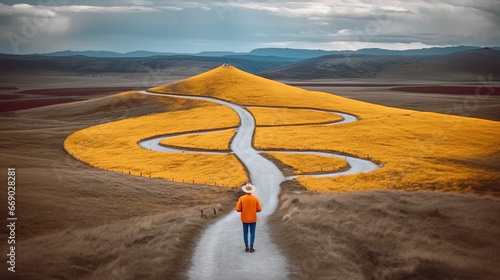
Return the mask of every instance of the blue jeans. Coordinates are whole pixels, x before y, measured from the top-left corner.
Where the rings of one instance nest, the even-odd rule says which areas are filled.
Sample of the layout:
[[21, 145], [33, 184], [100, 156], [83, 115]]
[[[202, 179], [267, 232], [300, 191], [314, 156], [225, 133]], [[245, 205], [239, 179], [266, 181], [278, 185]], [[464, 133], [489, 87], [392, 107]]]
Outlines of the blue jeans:
[[253, 246], [255, 238], [255, 234], [256, 222], [250, 223], [244, 223], [243, 221], [243, 234], [245, 245], [246, 246], [248, 246], [248, 232], [250, 229], [250, 245]]

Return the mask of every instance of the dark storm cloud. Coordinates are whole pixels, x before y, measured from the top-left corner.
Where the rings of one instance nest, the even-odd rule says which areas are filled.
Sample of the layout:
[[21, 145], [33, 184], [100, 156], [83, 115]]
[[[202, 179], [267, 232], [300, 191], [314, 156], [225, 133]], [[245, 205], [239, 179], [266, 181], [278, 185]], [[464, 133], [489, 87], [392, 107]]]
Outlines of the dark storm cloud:
[[474, 45], [485, 46], [500, 45], [500, 9], [497, 0], [486, 0], [468, 1], [463, 0], [425, 1], [383, 0], [279, 1], [172, 1], [122, 0], [99, 1], [67, 0], [40, 0], [36, 5], [32, 2], [22, 3], [18, 1], [1, 1], [0, 8], [0, 52], [15, 53], [47, 52], [66, 49], [81, 50], [85, 49], [127, 51], [142, 49], [160, 51], [193, 52], [205, 50], [224, 50], [247, 51], [253, 48], [269, 46], [334, 49], [354, 49], [368, 47], [381, 47], [398, 49], [448, 45]]

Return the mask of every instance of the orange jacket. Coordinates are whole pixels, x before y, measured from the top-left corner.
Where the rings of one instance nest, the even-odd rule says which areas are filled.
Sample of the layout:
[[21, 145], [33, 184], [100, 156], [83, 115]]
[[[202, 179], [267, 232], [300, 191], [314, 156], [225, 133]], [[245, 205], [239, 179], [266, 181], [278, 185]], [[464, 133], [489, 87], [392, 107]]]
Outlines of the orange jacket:
[[257, 221], [257, 212], [261, 212], [261, 205], [259, 199], [255, 196], [251, 194], [247, 193], [239, 198], [239, 199], [236, 206], [236, 210], [237, 212], [241, 212], [241, 221], [245, 223], [252, 223]]

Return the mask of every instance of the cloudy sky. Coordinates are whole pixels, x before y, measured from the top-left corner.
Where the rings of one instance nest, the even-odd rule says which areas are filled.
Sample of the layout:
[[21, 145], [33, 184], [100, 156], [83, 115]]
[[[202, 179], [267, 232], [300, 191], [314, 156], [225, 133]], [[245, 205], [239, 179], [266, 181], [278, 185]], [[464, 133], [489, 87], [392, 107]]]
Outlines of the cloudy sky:
[[409, 49], [433, 46], [464, 45], [489, 46], [500, 46], [500, 0], [422, 0], [418, 1], [396, 0], [377, 0], [271, 1], [223, 0], [189, 1], [105, 0], [68, 0], [0, 1], [0, 53], [41, 53], [65, 50], [104, 50], [122, 52], [141, 50], [169, 52], [191, 52], [223, 50], [243, 52], [262, 47], [282, 47], [339, 50], [348, 50], [372, 47], [395, 49]]

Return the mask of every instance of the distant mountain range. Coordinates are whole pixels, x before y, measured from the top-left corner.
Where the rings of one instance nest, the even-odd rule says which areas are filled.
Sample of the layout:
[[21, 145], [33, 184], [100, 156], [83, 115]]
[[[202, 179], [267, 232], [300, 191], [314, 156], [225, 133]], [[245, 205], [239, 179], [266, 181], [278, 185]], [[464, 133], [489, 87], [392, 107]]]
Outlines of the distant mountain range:
[[380, 55], [358, 54], [342, 55], [336, 54], [312, 58], [270, 69], [264, 71], [258, 74], [271, 79], [292, 80], [323, 79], [357, 78], [378, 78], [420, 80], [478, 80], [479, 75], [485, 79], [490, 76], [495, 80], [500, 80], [500, 50], [486, 48], [482, 49], [474, 49], [440, 55]]
[[249, 53], [238, 53], [227, 51], [207, 51], [194, 54], [190, 53], [184, 53], [162, 52], [156, 52], [141, 50], [124, 53], [121, 53], [109, 51], [94, 51], [90, 50], [86, 51], [75, 51], [68, 50], [64, 51], [60, 51], [51, 53], [45, 53], [40, 55], [47, 56], [55, 57], [78, 56], [96, 57], [105, 58], [139, 58], [157, 56], [163, 56], [186, 55], [197, 56], [216, 57], [220, 57], [230, 55], [246, 55]]
[[[258, 56], [277, 57], [292, 58], [296, 61], [303, 59], [318, 57], [328, 55], [382, 55], [398, 56], [405, 55], [441, 55], [470, 50], [479, 49], [481, 47], [471, 46], [454, 46], [452, 47], [438, 47], [423, 49], [401, 50], [391, 50], [374, 48], [355, 50], [357, 51], [337, 51], [315, 50], [303, 49], [281, 48], [261, 48], [252, 50], [248, 53], [240, 52], [239, 53], [228, 51], [207, 51], [193, 54], [193, 53], [154, 52], [141, 50], [124, 53], [113, 52], [109, 51], [74, 51], [68, 50], [42, 54], [40, 55], [54, 57], [77, 56], [81, 56], [107, 58], [137, 58], [157, 56], [187, 55], [194, 56], [218, 57], [233, 56]], [[500, 47], [494, 47], [493, 49], [500, 50]]]
[[[257, 55], [278, 56], [302, 58], [303, 59], [318, 57], [328, 55], [340, 55], [344, 56], [363, 55], [372, 55], [395, 56], [410, 56], [433, 55], [442, 55], [471, 50], [481, 49], [481, 47], [471, 46], [455, 46], [451, 47], [437, 47], [422, 49], [400, 50], [391, 50], [375, 48], [360, 49], [355, 51], [335, 51], [313, 50], [294, 49], [282, 48], [274, 48], [256, 49], [251, 51], [250, 54]], [[493, 47], [492, 49], [500, 50], [500, 47]]]
[[88, 51], [85, 56], [79, 52], [59, 52], [55, 55], [0, 55], [0, 75], [34, 75], [59, 72], [91, 75], [114, 73], [139, 73], [148, 75], [193, 76], [227, 63], [247, 72], [256, 74], [275, 80], [353, 79], [380, 78], [414, 80], [476, 80], [481, 76], [486, 79], [491, 76], [493, 80], [500, 81], [500, 52], [498, 48], [455, 47], [414, 51], [394, 51], [371, 49], [342, 53], [337, 52], [317, 57], [326, 51], [319, 50], [269, 49], [257, 49], [247, 54], [226, 52], [208, 52], [192, 55], [160, 55], [148, 56], [152, 52], [140, 51], [124, 54], [132, 57], [108, 57], [116, 53]]
[[228, 63], [244, 71], [252, 73], [258, 73], [270, 69], [296, 62], [298, 60], [289, 58], [243, 55], [239, 56], [237, 55], [220, 57], [210, 56], [177, 55], [159, 56], [137, 57], [90, 57], [81, 55], [63, 56], [27, 55], [12, 55], [0, 54], [0, 74], [30, 74], [50, 72], [65, 72], [83, 74], [129, 73], [146, 73], [157, 75], [195, 75], [210, 70], [223, 64]]
[[93, 57], [108, 58], [119, 58], [136, 57], [140, 58], [141, 57], [149, 57], [159, 55], [175, 55], [175, 53], [169, 53], [153, 52], [141, 50], [124, 53], [121, 53], [109, 51], [94, 51], [90, 50], [86, 51], [78, 51], [64, 50], [66, 51], [61, 51], [50, 53], [40, 54], [46, 56], [56, 57], [79, 56]]

